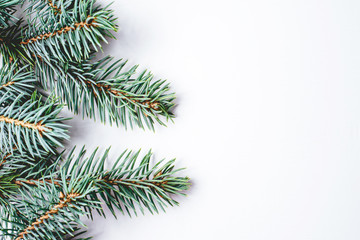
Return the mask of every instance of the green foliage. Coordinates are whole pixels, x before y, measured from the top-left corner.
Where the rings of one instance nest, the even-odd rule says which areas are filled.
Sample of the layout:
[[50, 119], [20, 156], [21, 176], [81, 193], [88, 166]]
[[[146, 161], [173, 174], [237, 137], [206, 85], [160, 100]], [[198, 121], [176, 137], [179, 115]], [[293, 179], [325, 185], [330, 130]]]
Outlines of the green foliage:
[[[115, 218], [119, 213], [131, 215], [147, 211], [156, 213], [168, 206], [178, 205], [172, 195], [183, 195], [190, 185], [188, 177], [177, 176], [180, 169], [175, 169], [173, 160], [167, 161], [163, 160], [151, 167], [151, 151], [140, 158], [141, 152], [124, 151], [109, 169], [105, 167], [109, 149], [99, 157], [95, 149], [88, 158], [83, 147], [77, 155], [72, 148], [68, 157], [64, 157], [64, 142], [69, 139], [67, 127], [60, 113], [65, 105], [74, 113], [114, 124], [118, 126], [147, 128], [154, 130], [155, 123], [165, 126], [165, 121], [172, 120], [175, 95], [170, 91], [169, 84], [163, 80], [155, 80], [152, 74], [147, 71], [136, 73], [138, 66], [127, 67], [124, 59], [115, 60], [108, 56], [96, 61], [95, 53], [102, 49], [101, 45], [108, 38], [114, 38], [113, 31], [117, 30], [116, 20], [110, 8], [98, 5], [95, 0], [2, 0], [0, 4], [0, 201], [0, 239], [30, 240], [41, 239], [91, 239], [82, 237], [84, 225], [81, 216], [93, 217], [94, 211], [105, 217], [105, 208], [109, 209]], [[16, 5], [23, 4], [25, 11], [25, 20], [17, 19], [14, 15]], [[47, 98], [42, 90], [52, 92]]]
[[61, 98], [74, 113], [78, 113], [82, 110], [83, 115], [93, 118], [98, 115], [102, 123], [108, 120], [111, 124], [114, 122], [118, 125], [133, 127], [133, 123], [142, 128], [146, 125], [150, 129], [154, 129], [154, 122], [165, 125], [160, 116], [168, 120], [174, 117], [171, 111], [174, 105], [174, 93], [169, 92], [169, 84], [162, 80], [153, 81], [153, 75], [145, 71], [136, 76], [137, 65], [125, 70], [126, 61], [120, 60], [115, 61], [108, 56], [93, 63], [89, 60], [82, 63], [71, 62], [63, 63], [52, 59], [51, 66], [41, 61], [37, 65], [36, 72], [42, 85], [51, 89], [56, 89], [57, 93]]
[[[52, 184], [42, 183], [37, 184], [36, 188], [23, 184], [19, 191], [20, 197], [11, 199], [11, 204], [15, 211], [22, 214], [14, 214], [11, 223], [11, 227], [9, 231], [3, 229], [3, 234], [11, 236], [13, 238], [20, 237], [33, 240], [46, 239], [67, 239], [67, 235], [72, 235], [77, 230], [77, 226], [84, 226], [79, 217], [88, 214], [84, 211], [83, 206], [91, 206], [95, 203], [86, 199], [87, 195], [94, 190], [92, 186], [86, 186], [87, 179], [76, 179], [74, 178], [61, 189]], [[8, 221], [6, 218], [1, 220]], [[61, 180], [66, 181], [66, 179]]]
[[23, 100], [24, 96], [22, 95], [19, 96], [9, 105], [9, 98], [5, 98], [5, 95], [0, 101], [0, 114], [0, 145], [3, 152], [13, 153], [14, 149], [18, 149], [22, 154], [26, 150], [32, 155], [41, 155], [40, 151], [43, 149], [50, 152], [54, 152], [54, 148], [63, 146], [61, 141], [69, 139], [66, 125], [62, 123], [65, 119], [58, 116], [63, 106], [57, 103], [56, 99], [50, 98], [43, 100], [35, 91], [31, 98], [25, 101]]
[[23, 48], [20, 44], [22, 40], [21, 35], [21, 29], [22, 21], [20, 20], [16, 22], [5, 28], [0, 28], [0, 50], [2, 63], [5, 65], [13, 64], [14, 61], [19, 65], [24, 65], [33, 64], [33, 60], [30, 58], [28, 58]]
[[11, 21], [15, 19], [13, 15], [15, 11], [14, 7], [22, 2], [22, 0], [1, 0], [0, 5], [0, 28], [7, 27], [9, 26], [9, 21]]
[[7, 199], [12, 195], [16, 194], [18, 189], [18, 187], [17, 185], [13, 183], [13, 181], [16, 176], [12, 174], [13, 175], [9, 175], [1, 174], [0, 177], [0, 208], [1, 206], [5, 206], [8, 204]]
[[130, 68], [125, 67], [126, 61], [120, 60], [113, 61], [109, 56], [94, 62], [94, 53], [101, 48], [101, 42], [106, 41], [106, 37], [113, 37], [111, 30], [116, 30], [116, 25], [112, 10], [96, 5], [94, 0], [78, 0], [74, 1], [64, 0], [53, 1], [43, 0], [31, 0], [26, 10], [28, 12], [25, 26], [21, 21], [0, 31], [0, 53], [5, 64], [11, 64], [15, 62], [17, 66], [26, 66], [28, 71], [36, 71], [36, 76], [43, 87], [56, 92], [62, 102], [76, 114], [81, 113], [85, 116], [95, 119], [97, 117], [103, 122], [114, 123], [118, 126], [131, 127], [136, 126], [143, 128], [154, 129], [154, 122], [165, 126], [165, 121], [172, 120], [175, 95], [169, 91], [169, 84], [163, 80], [153, 80], [153, 76], [150, 72], [144, 71], [136, 74], [137, 65]]
[[101, 41], [107, 42], [105, 37], [113, 37], [111, 31], [116, 31], [116, 26], [112, 11], [95, 5], [93, 0], [75, 0], [70, 11], [62, 11], [54, 15], [37, 15], [33, 18], [28, 19], [29, 24], [23, 31], [23, 40], [21, 43], [30, 57], [35, 56], [43, 61], [49, 62], [51, 55], [60, 61], [65, 62], [69, 60], [73, 60], [79, 62], [89, 57], [90, 52], [92, 51], [91, 47], [95, 50], [101, 49]]
[[[154, 166], [150, 168], [151, 152], [148, 153], [139, 160], [140, 151], [135, 152], [125, 151], [121, 154], [109, 170], [104, 167], [110, 149], [98, 158], [96, 149], [88, 158], [84, 157], [86, 152], [84, 148], [76, 156], [73, 149], [60, 168], [57, 161], [51, 165], [42, 177], [37, 178], [30, 174], [25, 177], [16, 177], [16, 179], [7, 181], [14, 188], [19, 189], [15, 196], [8, 199], [8, 205], [15, 209], [15, 213], [20, 211], [21, 215], [15, 214], [10, 222], [9, 230], [2, 230], [5, 234], [14, 237], [19, 236], [27, 229], [26, 239], [66, 239], [60, 237], [73, 233], [78, 225], [84, 226], [80, 219], [81, 216], [91, 216], [94, 209], [101, 215], [105, 216], [103, 204], [107, 206], [116, 218], [116, 209], [123, 213], [131, 214], [132, 210], [135, 214], [138, 207], [143, 213], [145, 208], [152, 212], [158, 212], [158, 208], [163, 210], [166, 205], [177, 205], [178, 203], [170, 197], [170, 194], [184, 195], [183, 191], [188, 190], [190, 180], [186, 177], [177, 177], [173, 175], [183, 169], [174, 169], [174, 160], [166, 162], [161, 161]], [[5, 189], [4, 193], [9, 197], [13, 194]], [[50, 230], [51, 235], [45, 233]], [[14, 181], [17, 185], [13, 186]]]
[[[60, 171], [66, 172], [66, 178], [70, 179], [74, 177], [81, 179], [90, 176], [93, 180], [93, 184], [97, 187], [97, 191], [89, 195], [90, 199], [97, 202], [104, 202], [116, 217], [114, 207], [122, 212], [126, 211], [130, 215], [132, 211], [136, 213], [137, 206], [143, 214], [144, 208], [148, 209], [151, 213], [158, 212], [159, 207], [163, 210], [166, 205], [177, 205], [178, 203], [171, 198], [169, 194], [184, 195], [183, 191], [187, 190], [189, 186], [189, 179], [186, 177], [177, 177], [173, 175], [182, 169], [174, 169], [174, 160], [163, 163], [165, 161], [160, 161], [154, 166], [150, 168], [150, 161], [153, 154], [149, 152], [139, 160], [140, 151], [135, 152], [129, 151], [124, 151], [117, 159], [110, 169], [105, 169], [105, 162], [108, 155], [109, 149], [99, 158], [96, 157], [97, 150], [94, 151], [89, 158], [84, 158], [85, 152], [84, 147], [75, 159], [73, 154], [65, 161]], [[99, 209], [100, 215], [105, 215], [103, 211]]]
[[35, 90], [34, 86], [37, 81], [34, 74], [28, 71], [29, 66], [25, 65], [24, 67], [19, 68], [16, 62], [12, 64], [7, 64], [2, 68], [0, 68], [0, 98], [6, 98], [8, 102], [13, 101], [20, 95], [25, 96], [30, 96], [33, 92]]
[[10, 174], [15, 175], [19, 178], [32, 178], [37, 179], [56, 171], [57, 167], [60, 162], [61, 158], [61, 154], [56, 153], [54, 154], [46, 151], [40, 148], [40, 156], [33, 156], [27, 151], [21, 152], [17, 149], [13, 149], [13, 152], [11, 153], [0, 152], [0, 175], [8, 175]]
[[[60, 16], [59, 13], [64, 12], [71, 11], [74, 7], [74, 2], [76, 1], [70, 0], [50, 0], [52, 1], [46, 0], [29, 0], [28, 5], [25, 11], [28, 13], [28, 18], [36, 17], [39, 18], [44, 19], [46, 18]], [[37, 16], [32, 16], [32, 15], [36, 15]]]

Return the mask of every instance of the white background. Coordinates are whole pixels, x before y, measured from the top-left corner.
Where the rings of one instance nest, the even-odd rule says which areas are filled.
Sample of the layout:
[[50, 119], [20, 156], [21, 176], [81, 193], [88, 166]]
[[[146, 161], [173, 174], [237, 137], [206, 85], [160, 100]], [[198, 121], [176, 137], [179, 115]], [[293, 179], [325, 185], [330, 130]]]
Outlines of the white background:
[[[106, 219], [98, 218], [87, 224], [95, 240], [135, 239], [160, 240], [238, 239], [245, 240], [345, 240], [360, 239], [360, 194], [359, 190], [360, 150], [359, 128], [360, 120], [360, 2], [355, 0], [224, 0], [220, 1], [202, 0], [171, 1], [167, 0], [116, 0], [112, 7], [119, 18], [120, 31], [116, 35], [117, 39], [104, 48], [105, 53], [128, 59], [130, 64], [141, 64], [141, 69], [150, 68], [157, 78], [168, 79], [177, 95], [177, 103], [175, 124], [170, 123], [167, 128], [157, 127], [156, 133], [137, 129], [133, 131], [107, 126], [77, 117], [70, 122], [72, 140], [68, 146], [85, 144], [90, 150], [99, 144], [102, 149], [112, 145], [110, 161], [125, 148], [147, 150], [152, 148], [155, 153], [155, 160], [177, 158], [177, 167], [188, 167], [183, 173], [191, 177], [193, 185], [186, 198], [177, 197], [181, 207], [169, 208], [166, 213], [136, 217], [120, 216], [117, 221], [111, 215]], [[112, 1], [98, 0], [104, 4]]]

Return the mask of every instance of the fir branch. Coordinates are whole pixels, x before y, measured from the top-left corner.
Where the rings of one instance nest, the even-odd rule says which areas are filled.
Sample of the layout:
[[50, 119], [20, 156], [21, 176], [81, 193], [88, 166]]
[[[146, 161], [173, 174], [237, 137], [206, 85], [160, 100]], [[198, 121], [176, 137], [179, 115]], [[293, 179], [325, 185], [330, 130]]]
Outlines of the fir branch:
[[[5, 206], [12, 205], [9, 201], [9, 197], [18, 196], [19, 192], [17, 190], [21, 187], [25, 187], [25, 185], [30, 185], [29, 181], [19, 181], [19, 179], [25, 179], [40, 178], [45, 175], [49, 175], [55, 171], [59, 163], [58, 159], [53, 155], [44, 153], [42, 157], [33, 157], [28, 153], [20, 155], [19, 151], [14, 151], [14, 153], [9, 156], [5, 159], [3, 163], [0, 167], [0, 189], [3, 189], [2, 195], [3, 197], [0, 202], [0, 205]], [[38, 186], [43, 182], [37, 182], [36, 186]], [[1, 181], [1, 179], [5, 179], [8, 181]]]
[[124, 151], [110, 169], [105, 169], [105, 163], [109, 150], [97, 158], [97, 149], [87, 159], [83, 148], [76, 157], [73, 149], [62, 165], [63, 157], [55, 151], [68, 137], [64, 119], [58, 116], [63, 106], [54, 97], [44, 98], [36, 92], [32, 93], [37, 81], [31, 72], [34, 66], [35, 74], [44, 88], [50, 88], [57, 93], [73, 112], [85, 115], [95, 119], [95, 115], [99, 115], [101, 121], [131, 127], [135, 126], [153, 128], [155, 122], [165, 125], [161, 118], [168, 120], [174, 117], [171, 111], [174, 104], [174, 94], [169, 92], [169, 85], [163, 80], [153, 81], [153, 75], [145, 71], [136, 76], [137, 65], [125, 71], [126, 60], [113, 61], [109, 56], [93, 63], [92, 54], [100, 49], [102, 41], [106, 42], [106, 37], [113, 38], [112, 31], [116, 31], [115, 19], [111, 10], [95, 5], [95, 0], [31, 0], [27, 10], [28, 25], [23, 26], [21, 21], [14, 22], [14, 6], [24, 0], [5, 0], [0, 2], [0, 52], [4, 66], [0, 70], [0, 231], [5, 238], [30, 240], [49, 239], [69, 240], [81, 235], [80, 226], [84, 226], [80, 218], [85, 215], [91, 217], [94, 210], [105, 217], [102, 201], [116, 218], [115, 209], [130, 215], [140, 209], [143, 214], [145, 209], [153, 213], [169, 205], [178, 205], [172, 195], [184, 195], [183, 191], [189, 188], [189, 178], [176, 176], [181, 169], [175, 169], [173, 160], [167, 162], [161, 161], [154, 166], [150, 167], [151, 151], [140, 159], [139, 152]]
[[13, 62], [15, 63], [4, 65], [0, 70], [0, 98], [6, 95], [7, 101], [13, 101], [20, 95], [26, 96], [30, 96], [34, 90], [34, 84], [38, 82], [34, 74], [28, 71], [29, 66], [25, 66], [19, 69], [17, 62]]
[[[98, 203], [86, 199], [87, 195], [95, 189], [87, 184], [88, 178], [79, 179], [73, 178], [72, 181], [59, 188], [55, 185], [46, 183], [39, 184], [35, 187], [24, 184], [19, 189], [20, 197], [13, 197], [10, 199], [11, 207], [19, 214], [14, 214], [10, 222], [10, 226], [6, 229], [2, 229], [4, 234], [10, 236], [14, 239], [26, 239], [30, 240], [49, 239], [70, 239], [82, 233], [75, 233], [79, 230], [78, 226], [84, 226], [80, 219], [81, 216], [89, 214], [84, 210], [84, 206], [95, 208]], [[10, 221], [5, 219], [4, 221]]]
[[29, 44], [34, 43], [40, 40], [44, 40], [65, 34], [71, 31], [80, 30], [83, 28], [91, 28], [96, 26], [96, 18], [88, 17], [85, 21], [72, 24], [75, 26], [68, 26], [64, 27], [59, 30], [52, 32], [47, 33], [39, 35], [35, 37], [33, 37], [24, 41], [20, 42], [20, 44], [25, 45]]
[[[61, 1], [56, 0], [28, 0], [29, 4], [26, 9], [30, 14], [35, 12], [39, 13], [40, 12], [45, 12], [50, 10], [47, 8], [50, 8], [55, 11], [53, 12], [57, 12], [61, 13], [61, 10], [59, 6], [57, 6], [57, 2], [59, 2]], [[66, 2], [73, 2], [71, 1], [64, 1]]]
[[106, 41], [105, 36], [115, 38], [110, 31], [116, 31], [116, 26], [112, 11], [98, 6], [94, 6], [94, 0], [80, 0], [74, 2], [68, 10], [54, 16], [49, 15], [43, 16], [41, 15], [29, 20], [29, 26], [23, 32], [23, 40], [21, 44], [27, 52], [29, 57], [33, 55], [38, 56], [45, 60], [50, 61], [50, 54], [64, 63], [69, 60], [74, 60], [78, 62], [89, 57], [90, 52], [101, 47], [101, 41]]
[[45, 131], [49, 131], [49, 133], [52, 129], [49, 128], [44, 126], [41, 121], [40, 121], [36, 123], [26, 122], [22, 120], [14, 119], [8, 117], [2, 116], [0, 116], [0, 122], [4, 122], [9, 124], [13, 124], [16, 126], [20, 126], [24, 128], [28, 128], [30, 129], [37, 130], [40, 134], [41, 137], [43, 135], [41, 134]]
[[0, 163], [0, 195], [3, 197], [0, 200], [0, 205], [6, 206], [11, 204], [8, 201], [8, 197], [12, 195], [17, 194], [16, 189], [21, 186], [21, 185], [17, 179], [32, 178], [39, 178], [52, 172], [56, 171], [56, 167], [59, 163], [59, 158], [55, 155], [51, 154], [41, 151], [41, 157], [32, 157], [28, 152], [21, 154], [17, 149], [13, 149], [13, 153], [6, 153], [0, 154], [2, 160]]
[[154, 122], [165, 125], [161, 117], [171, 121], [174, 116], [172, 110], [175, 98], [174, 93], [169, 92], [169, 84], [162, 80], [153, 81], [153, 75], [145, 71], [136, 77], [136, 72], [137, 66], [132, 67], [128, 70], [124, 70], [126, 61], [121, 60], [114, 61], [108, 56], [92, 64], [90, 59], [82, 63], [68, 62], [64, 64], [53, 59], [50, 64], [38, 61], [35, 70], [38, 77], [41, 83], [44, 87], [55, 88], [57, 93], [70, 110], [77, 114], [82, 111], [83, 116], [87, 116], [95, 119], [96, 111], [102, 122], [110, 121], [110, 125], [114, 122], [118, 125], [129, 126], [137, 125], [143, 129], [145, 124], [149, 129], [154, 129]]
[[[174, 169], [174, 165], [175, 159], [162, 164], [163, 161], [158, 162], [154, 167], [150, 168], [150, 160], [152, 155], [151, 151], [143, 157], [137, 167], [136, 163], [140, 152], [136, 152], [133, 156], [130, 152], [124, 152], [118, 159], [110, 171], [103, 171], [100, 178], [96, 180], [96, 185], [103, 191], [99, 194], [115, 216], [113, 206], [122, 212], [126, 211], [130, 215], [131, 210], [136, 214], [136, 205], [140, 208], [141, 212], [144, 213], [144, 207], [152, 213], [158, 211], [158, 207], [165, 211], [164, 207], [167, 205], [179, 205], [172, 197], [172, 195], [186, 195], [182, 193], [190, 187], [189, 178], [185, 177], [176, 177], [175, 174], [183, 169]], [[97, 165], [102, 170], [102, 161]]]
[[26, 9], [26, 10], [30, 19], [32, 15], [36, 15], [35, 18], [38, 19], [45, 19], [53, 17], [58, 17], [59, 20], [60, 16], [63, 12], [64, 11], [68, 15], [72, 8], [73, 10], [73, 5], [75, 1], [63, 0], [28, 0], [29, 4]]
[[55, 148], [62, 145], [61, 141], [68, 139], [67, 131], [66, 128], [68, 127], [61, 122], [66, 119], [58, 117], [58, 115], [62, 108], [62, 105], [58, 105], [56, 101], [50, 98], [43, 101], [35, 91], [32, 98], [24, 102], [22, 100], [24, 96], [22, 95], [16, 98], [10, 105], [6, 105], [8, 100], [9, 99], [4, 98], [0, 100], [0, 104], [5, 106], [0, 109], [0, 145], [3, 151], [11, 153], [13, 152], [14, 147], [24, 154], [26, 148], [32, 156], [36, 155], [41, 156], [42, 149], [49, 152], [55, 153]]
[[[74, 148], [65, 161], [63, 166], [56, 172], [44, 176], [38, 179], [30, 178], [16, 178], [13, 183], [20, 187], [25, 186], [31, 186], [36, 187], [40, 185], [47, 184], [60, 189], [70, 185], [76, 179], [79, 181], [84, 181], [90, 186], [94, 187], [94, 191], [88, 193], [87, 198], [91, 201], [98, 202], [102, 201], [111, 211], [116, 218], [114, 207], [118, 209], [123, 213], [127, 212], [130, 216], [132, 211], [137, 214], [136, 209], [138, 206], [143, 214], [144, 208], [148, 209], [151, 213], [158, 212], [158, 207], [165, 211], [165, 206], [178, 204], [171, 196], [172, 194], [179, 195], [184, 195], [183, 192], [189, 188], [189, 179], [186, 177], [176, 177], [172, 175], [183, 169], [178, 169], [174, 170], [174, 160], [169, 161], [161, 165], [161, 161], [150, 169], [150, 161], [152, 153], [148, 153], [138, 161], [140, 151], [133, 153], [130, 151], [124, 151], [117, 160], [110, 170], [105, 169], [105, 161], [107, 157], [109, 148], [100, 158], [96, 157], [97, 150], [94, 151], [88, 159], [84, 157], [86, 152], [84, 147], [76, 157], [73, 153]], [[106, 215], [98, 204], [96, 208], [100, 215]], [[92, 211], [89, 206], [86, 210], [90, 215]]]
[[82, 194], [76, 193], [71, 193], [66, 196], [61, 192], [60, 195], [60, 202], [53, 207], [43, 215], [39, 217], [39, 219], [33, 223], [21, 232], [19, 234], [16, 240], [24, 239], [25, 234], [26, 235], [30, 233], [28, 232], [35, 230], [40, 224], [44, 224], [44, 221], [48, 219], [54, 215], [54, 214], [58, 214], [60, 210], [66, 207], [69, 207], [72, 202], [76, 201], [76, 197], [77, 198]]

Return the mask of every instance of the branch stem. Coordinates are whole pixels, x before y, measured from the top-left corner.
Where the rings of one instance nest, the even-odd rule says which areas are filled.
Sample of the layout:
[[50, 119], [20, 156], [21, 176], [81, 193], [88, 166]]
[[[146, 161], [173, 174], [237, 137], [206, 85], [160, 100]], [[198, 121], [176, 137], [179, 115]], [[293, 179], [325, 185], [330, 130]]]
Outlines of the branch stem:
[[51, 1], [53, 0], [48, 0], [48, 5], [54, 9], [55, 15], [57, 14], [61, 14], [61, 9], [56, 5]]
[[111, 93], [112, 94], [116, 96], [124, 97], [126, 100], [132, 103], [145, 105], [146, 108], [149, 108], [155, 110], [159, 110], [158, 105], [159, 107], [159, 102], [155, 101], [148, 100], [144, 101], [133, 99], [135, 97], [130, 96], [125, 92], [120, 90], [112, 89], [112, 87], [108, 85], [100, 83], [94, 84], [93, 82], [86, 80], [84, 80], [85, 84], [88, 86], [94, 86], [100, 90], [100, 91], [104, 91], [107, 94]]
[[64, 27], [59, 30], [56, 31], [43, 34], [37, 36], [26, 40], [21, 42], [20, 43], [20, 44], [25, 45], [36, 42], [40, 40], [45, 40], [52, 37], [61, 35], [62, 34], [79, 29], [87, 27], [88, 28], [95, 26], [96, 18], [92, 18], [88, 23], [88, 19], [91, 17], [89, 15], [88, 17], [85, 21], [77, 23], [74, 24], [74, 27], [68, 26]]
[[63, 193], [61, 193], [60, 196], [60, 202], [48, 211], [42, 216], [34, 222], [28, 227], [21, 232], [16, 239], [17, 240], [23, 239], [25, 235], [29, 233], [29, 231], [34, 230], [37, 225], [43, 224], [44, 220], [45, 220], [51, 217], [51, 215], [57, 214], [59, 210], [63, 208], [68, 206], [73, 200], [73, 199], [81, 195], [77, 193], [71, 193], [69, 194], [65, 197]]
[[4, 84], [0, 85], [0, 90], [4, 88], [14, 84], [16, 82], [11, 81], [9, 82], [8, 82]]
[[0, 122], [5, 122], [11, 124], [15, 124], [16, 126], [20, 126], [26, 128], [37, 130], [41, 133], [46, 130], [51, 130], [51, 129], [46, 127], [43, 125], [42, 124], [40, 120], [37, 124], [33, 123], [27, 122], [21, 120], [9, 118], [4, 116], [0, 116]]

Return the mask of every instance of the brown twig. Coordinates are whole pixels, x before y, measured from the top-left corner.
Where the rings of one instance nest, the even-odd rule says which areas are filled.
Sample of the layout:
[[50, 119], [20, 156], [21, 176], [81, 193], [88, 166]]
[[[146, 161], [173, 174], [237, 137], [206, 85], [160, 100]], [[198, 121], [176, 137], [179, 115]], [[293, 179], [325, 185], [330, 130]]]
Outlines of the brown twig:
[[49, 6], [53, 8], [55, 12], [55, 16], [57, 14], [61, 14], [61, 9], [56, 5], [51, 1], [53, 0], [48, 0], [48, 2]]
[[116, 185], [123, 184], [128, 185], [125, 183], [128, 183], [140, 186], [142, 182], [150, 183], [158, 187], [160, 187], [165, 184], [167, 183], [167, 181], [157, 182], [151, 182], [151, 180], [143, 179], [142, 179], [135, 181], [123, 179], [116, 179], [112, 180], [103, 180], [106, 182], [110, 184]]
[[50, 210], [48, 211], [42, 216], [34, 222], [28, 227], [21, 232], [16, 239], [17, 240], [23, 239], [25, 235], [29, 233], [29, 231], [31, 231], [35, 229], [35, 227], [41, 224], [43, 224], [44, 220], [48, 219], [52, 216], [51, 215], [57, 214], [59, 210], [63, 208], [68, 206], [73, 200], [72, 199], [77, 197], [81, 195], [77, 193], [71, 193], [66, 196], [66, 200], [63, 193], [60, 193], [60, 202], [56, 205]]
[[74, 24], [74, 27], [67, 26], [62, 28], [61, 29], [54, 32], [51, 32], [39, 35], [35, 37], [28, 39], [24, 41], [20, 42], [20, 44], [25, 45], [36, 42], [40, 40], [44, 40], [55, 36], [57, 35], [58, 36], [64, 33], [66, 33], [70, 31], [73, 31], [78, 28], [90, 27], [95, 26], [96, 18], [93, 18], [88, 24], [86, 21]]
[[[86, 80], [84, 80], [85, 84], [89, 87], [94, 86], [100, 91], [103, 91], [108, 94], [109, 93], [110, 93], [116, 96], [122, 96], [126, 98], [129, 101], [133, 103], [138, 103], [144, 105], [145, 105], [145, 107], [155, 110], [159, 110], [159, 102], [157, 101], [152, 101], [148, 100], [144, 101], [137, 100], [135, 99], [124, 91], [112, 89], [111, 86], [104, 84], [100, 83], [94, 84], [93, 82]], [[95, 95], [96, 97], [96, 93], [94, 93]]]
[[29, 185], [36, 186], [40, 183], [41, 184], [46, 182], [47, 183], [52, 183], [58, 186], [60, 186], [60, 180], [53, 181], [48, 179], [42, 180], [31, 179], [29, 180], [16, 180], [14, 183], [20, 186], [21, 186], [25, 184]]
[[0, 90], [4, 88], [14, 84], [16, 82], [11, 81], [9, 82], [5, 83], [7, 84], [0, 85]]
[[37, 130], [41, 133], [46, 130], [51, 130], [51, 129], [44, 126], [41, 121], [35, 124], [33, 123], [27, 122], [20, 120], [9, 118], [4, 116], [0, 116], [0, 122], [2, 121], [10, 124], [14, 124], [18, 126], [23, 126], [21, 127]]

